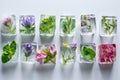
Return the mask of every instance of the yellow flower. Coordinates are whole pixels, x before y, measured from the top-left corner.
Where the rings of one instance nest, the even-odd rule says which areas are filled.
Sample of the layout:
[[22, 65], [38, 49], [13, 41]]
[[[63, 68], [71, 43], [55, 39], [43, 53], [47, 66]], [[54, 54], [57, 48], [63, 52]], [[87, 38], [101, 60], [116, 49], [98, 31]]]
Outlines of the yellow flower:
[[69, 47], [69, 44], [67, 43], [62, 44], [66, 47]]

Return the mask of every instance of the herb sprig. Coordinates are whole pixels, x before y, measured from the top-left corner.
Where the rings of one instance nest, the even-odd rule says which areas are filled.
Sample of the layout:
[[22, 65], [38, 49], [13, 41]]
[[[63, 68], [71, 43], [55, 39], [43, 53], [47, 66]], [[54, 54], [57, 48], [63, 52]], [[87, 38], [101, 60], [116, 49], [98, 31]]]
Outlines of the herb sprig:
[[44, 18], [41, 22], [40, 27], [40, 32], [43, 33], [54, 33], [55, 31], [56, 24], [55, 20], [55, 16], [49, 16], [48, 18]]
[[75, 26], [75, 19], [74, 21], [71, 17], [67, 16], [66, 17], [66, 18], [62, 20], [62, 24], [63, 32], [67, 34], [69, 34], [74, 30]]
[[111, 34], [114, 32], [117, 26], [117, 25], [116, 21], [113, 17], [111, 21], [107, 21], [106, 17], [107, 18], [106, 16], [103, 16], [102, 21], [102, 23], [104, 27], [104, 31], [108, 34], [110, 35]]

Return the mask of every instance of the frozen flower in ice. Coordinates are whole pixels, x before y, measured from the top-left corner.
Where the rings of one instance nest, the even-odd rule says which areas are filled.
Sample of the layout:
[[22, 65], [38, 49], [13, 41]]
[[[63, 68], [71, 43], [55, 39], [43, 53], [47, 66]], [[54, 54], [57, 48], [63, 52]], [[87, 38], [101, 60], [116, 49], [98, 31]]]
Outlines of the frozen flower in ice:
[[4, 18], [3, 18], [1, 26], [3, 26], [1, 28], [1, 32], [4, 33], [9, 33], [13, 34], [14, 33], [16, 28], [15, 27], [15, 23], [14, 19], [15, 21], [15, 16], [8, 16]]
[[31, 43], [26, 43], [24, 46], [24, 52], [26, 57], [26, 61], [28, 61], [28, 58], [32, 53], [33, 48]]
[[36, 57], [36, 61], [42, 63], [43, 59], [45, 59], [47, 56], [47, 54], [41, 50], [37, 51]]
[[8, 17], [4, 19], [3, 24], [4, 26], [8, 27], [12, 27], [13, 22], [11, 18], [12, 17]]
[[22, 27], [20, 30], [21, 33], [30, 34], [35, 32], [35, 20], [34, 16], [22, 16], [20, 19], [20, 23]]
[[34, 17], [30, 16], [23, 16], [21, 19], [21, 23], [24, 27], [29, 28], [35, 24], [35, 21]]
[[56, 53], [56, 49], [54, 44], [50, 46], [49, 47], [49, 52], [52, 54]]
[[114, 44], [102, 44], [101, 46], [100, 44], [99, 57], [100, 62], [114, 62], [116, 55], [116, 45]]

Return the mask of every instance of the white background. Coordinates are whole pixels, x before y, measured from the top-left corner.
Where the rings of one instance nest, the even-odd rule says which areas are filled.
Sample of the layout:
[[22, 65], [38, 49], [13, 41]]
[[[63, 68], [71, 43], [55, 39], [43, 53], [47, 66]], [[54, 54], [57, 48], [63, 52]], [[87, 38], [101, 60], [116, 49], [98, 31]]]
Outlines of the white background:
[[[79, 34], [80, 15], [85, 13], [87, 14], [92, 13], [96, 15], [97, 29], [97, 34], [95, 38], [95, 41], [98, 47], [99, 42], [99, 38], [98, 34], [100, 21], [101, 16], [106, 15], [112, 15], [117, 16], [118, 21], [117, 36], [116, 38], [115, 36], [114, 42], [117, 43], [117, 56], [116, 61], [113, 66], [108, 66], [108, 65], [101, 67], [98, 65], [97, 58], [96, 61], [93, 65], [85, 64], [79, 64], [77, 61], [74, 66], [70, 65], [69, 65], [62, 67], [61, 67], [58, 62], [57, 65], [54, 68], [49, 66], [41, 66], [38, 71], [37, 69], [34, 70], [29, 67], [31, 67], [36, 68], [32, 65], [28, 64], [28, 68], [25, 69], [21, 68], [21, 64], [20, 63], [16, 66], [18, 67], [13, 67], [13, 69], [9, 68], [6, 72], [4, 71], [1, 64], [0, 65], [0, 80], [4, 80], [8, 78], [8, 80], [27, 80], [26, 77], [31, 79], [28, 80], [120, 80], [120, 56], [119, 51], [120, 53], [120, 48], [119, 43], [120, 45], [120, 39], [119, 35], [120, 33], [119, 29], [120, 21], [119, 22], [120, 14], [119, 3], [120, 1], [118, 0], [0, 0], [0, 15], [6, 15], [15, 14], [17, 17], [17, 27], [19, 26], [18, 19], [19, 16], [22, 15], [26, 14], [35, 15], [36, 19], [36, 25], [37, 29], [38, 29], [40, 17], [40, 14], [56, 15], [57, 19], [57, 26], [56, 37], [55, 42], [57, 46], [58, 51], [59, 49], [59, 40], [58, 36], [59, 26], [59, 16], [62, 15], [66, 14], [70, 15], [74, 15], [76, 16], [77, 24], [76, 22], [77, 28], [76, 29], [77, 31], [75, 41], [77, 41], [78, 45], [80, 43]], [[38, 37], [37, 36], [35, 41], [39, 42], [38, 41]], [[79, 52], [79, 48], [77, 50], [77, 56]], [[59, 57], [57, 55], [57, 62], [59, 59]], [[17, 38], [19, 37], [19, 33], [16, 34], [18, 34]], [[17, 42], [19, 42], [19, 39], [17, 39]], [[97, 53], [98, 55], [98, 50]], [[1, 51], [0, 53], [1, 55]], [[29, 73], [28, 71], [29, 69]]]

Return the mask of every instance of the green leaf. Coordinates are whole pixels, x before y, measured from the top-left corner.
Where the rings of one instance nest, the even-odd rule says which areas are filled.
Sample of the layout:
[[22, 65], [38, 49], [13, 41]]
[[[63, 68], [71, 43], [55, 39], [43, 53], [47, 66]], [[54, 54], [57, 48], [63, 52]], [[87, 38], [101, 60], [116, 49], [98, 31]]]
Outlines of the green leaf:
[[4, 55], [4, 52], [1, 58], [2, 59], [2, 63], [4, 63], [8, 62], [11, 58], [7, 57], [9, 56]]
[[23, 29], [20, 29], [20, 32], [25, 32], [27, 30]]
[[94, 50], [88, 47], [84, 46], [82, 50], [81, 49], [81, 54], [88, 60], [93, 60], [95, 58], [95, 54], [96, 55]]
[[35, 27], [31, 27], [30, 30], [32, 32], [36, 31], [35, 30]]
[[63, 32], [66, 33], [67, 33], [67, 23], [68, 22], [64, 21], [62, 23], [63, 28]]
[[16, 29], [17, 28], [13, 26], [12, 28], [11, 26], [10, 33], [14, 33]]
[[54, 60], [56, 56], [56, 53], [52, 54], [48, 52], [47, 54], [46, 52], [47, 56], [45, 60], [44, 59], [44, 64], [49, 63], [47, 62], [51, 62], [55, 64]]
[[9, 44], [8, 44], [3, 47], [3, 51], [9, 51]]
[[68, 24], [68, 28], [70, 28], [71, 22], [72, 21], [70, 17], [66, 16], [66, 17]]
[[72, 25], [71, 31], [73, 31], [75, 27], [75, 20], [73, 20]]
[[41, 50], [47, 54], [49, 54], [49, 50], [46, 48]]
[[110, 30], [110, 25], [108, 23], [104, 23], [104, 25], [107, 27], [104, 27], [104, 28], [106, 32]]
[[12, 58], [16, 51], [16, 43], [17, 42], [13, 41], [9, 44], [8, 44], [3, 47], [3, 52], [1, 57], [2, 63], [6, 63]]
[[113, 26], [112, 31], [114, 31], [117, 26], [116, 20], [114, 19], [112, 19], [112, 23], [111, 26]]
[[106, 16], [103, 16], [102, 20], [104, 24], [106, 21]]
[[16, 43], [17, 42], [13, 41], [12, 42], [10, 45], [10, 49], [12, 53], [13, 56], [16, 51]]

